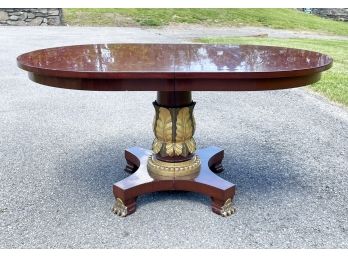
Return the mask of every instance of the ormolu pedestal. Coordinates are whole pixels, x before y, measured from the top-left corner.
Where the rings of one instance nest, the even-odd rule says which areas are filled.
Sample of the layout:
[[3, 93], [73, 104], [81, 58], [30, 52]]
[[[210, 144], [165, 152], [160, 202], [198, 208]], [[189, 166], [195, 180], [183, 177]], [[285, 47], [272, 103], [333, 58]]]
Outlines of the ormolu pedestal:
[[231, 215], [234, 211], [232, 204], [236, 186], [222, 179], [214, 174], [223, 171], [221, 163], [223, 158], [223, 150], [216, 147], [210, 147], [196, 151], [196, 144], [193, 136], [195, 129], [195, 122], [193, 114], [194, 103], [191, 98], [191, 92], [158, 92], [156, 102], [153, 103], [156, 110], [153, 125], [153, 129], [155, 136], [151, 151], [136, 147], [131, 148], [125, 151], [125, 157], [127, 161], [126, 171], [133, 174], [125, 179], [114, 184], [113, 191], [116, 201], [112, 211], [121, 216], [126, 216], [134, 212], [136, 208], [136, 200], [137, 196], [147, 193], [166, 190], [181, 190], [201, 193], [211, 197], [212, 201], [212, 208], [213, 212], [225, 216]]

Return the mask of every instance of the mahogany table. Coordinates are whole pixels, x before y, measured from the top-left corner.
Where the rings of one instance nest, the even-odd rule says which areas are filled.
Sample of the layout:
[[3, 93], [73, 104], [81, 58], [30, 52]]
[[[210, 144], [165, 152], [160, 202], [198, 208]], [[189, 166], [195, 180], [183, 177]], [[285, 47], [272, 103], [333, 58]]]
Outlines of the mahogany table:
[[17, 59], [18, 66], [28, 72], [30, 80], [44, 85], [69, 89], [101, 91], [119, 91], [123, 90], [140, 91], [157, 91], [157, 99], [153, 103], [155, 114], [153, 122], [154, 139], [151, 150], [134, 147], [124, 151], [127, 164], [125, 170], [133, 175], [113, 184], [113, 192], [116, 199], [113, 212], [121, 216], [127, 216], [135, 211], [137, 195], [164, 190], [180, 190], [197, 192], [212, 197], [212, 211], [226, 217], [235, 211], [232, 202], [235, 192], [235, 185], [222, 179], [215, 174], [224, 170], [221, 163], [224, 156], [223, 150], [217, 147], [210, 147], [196, 151], [196, 144], [193, 137], [196, 127], [193, 111], [195, 104], [191, 96], [191, 91], [250, 91], [283, 89], [308, 85], [318, 81], [322, 71], [329, 69], [333, 60], [328, 56], [320, 53], [297, 49], [265, 46], [237, 45], [173, 44], [94, 44], [42, 49], [20, 55]]

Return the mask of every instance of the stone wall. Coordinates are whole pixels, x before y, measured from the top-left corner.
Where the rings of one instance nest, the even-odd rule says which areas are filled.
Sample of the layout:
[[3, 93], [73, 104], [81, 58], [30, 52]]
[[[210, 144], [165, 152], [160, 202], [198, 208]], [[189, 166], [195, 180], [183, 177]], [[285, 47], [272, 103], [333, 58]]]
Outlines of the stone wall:
[[308, 13], [314, 14], [324, 18], [328, 18], [341, 21], [348, 21], [348, 8], [301, 8], [300, 10], [305, 12]]
[[54, 25], [52, 26], [62, 25], [62, 9], [60, 8], [6, 8], [0, 9], [0, 25], [29, 26], [41, 26]]
[[348, 8], [312, 8], [312, 13], [320, 16], [325, 18], [329, 18], [341, 21], [348, 21]]

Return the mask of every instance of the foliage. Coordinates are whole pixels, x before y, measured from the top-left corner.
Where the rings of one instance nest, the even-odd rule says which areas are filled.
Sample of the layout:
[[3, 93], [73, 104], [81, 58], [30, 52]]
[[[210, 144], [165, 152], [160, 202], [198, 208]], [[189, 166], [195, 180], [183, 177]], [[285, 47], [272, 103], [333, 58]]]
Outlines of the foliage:
[[219, 26], [264, 26], [273, 28], [299, 30], [316, 31], [341, 35], [348, 35], [348, 24], [344, 22], [335, 21], [318, 17], [311, 14], [307, 14], [293, 9], [257, 9], [253, 8], [243, 9], [203, 9], [199, 8], [191, 9], [153, 9], [149, 8], [145, 9], [124, 9], [101, 8], [97, 9], [64, 9], [64, 18], [67, 24], [71, 25], [90, 26], [128, 26], [133, 23], [144, 26], [160, 26], [164, 25], [185, 23], [190, 24], [199, 24]]

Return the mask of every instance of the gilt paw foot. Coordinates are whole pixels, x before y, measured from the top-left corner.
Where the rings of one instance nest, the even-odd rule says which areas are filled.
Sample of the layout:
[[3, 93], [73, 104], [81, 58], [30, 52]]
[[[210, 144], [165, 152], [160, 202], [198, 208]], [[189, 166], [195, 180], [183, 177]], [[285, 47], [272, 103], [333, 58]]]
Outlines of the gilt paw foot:
[[128, 213], [127, 208], [124, 204], [122, 200], [119, 198], [117, 198], [115, 203], [112, 209], [112, 212], [117, 215], [123, 217], [127, 216]]
[[221, 215], [224, 217], [230, 216], [230, 215], [234, 214], [236, 210], [233, 206], [232, 204], [232, 200], [230, 197], [221, 208]]

